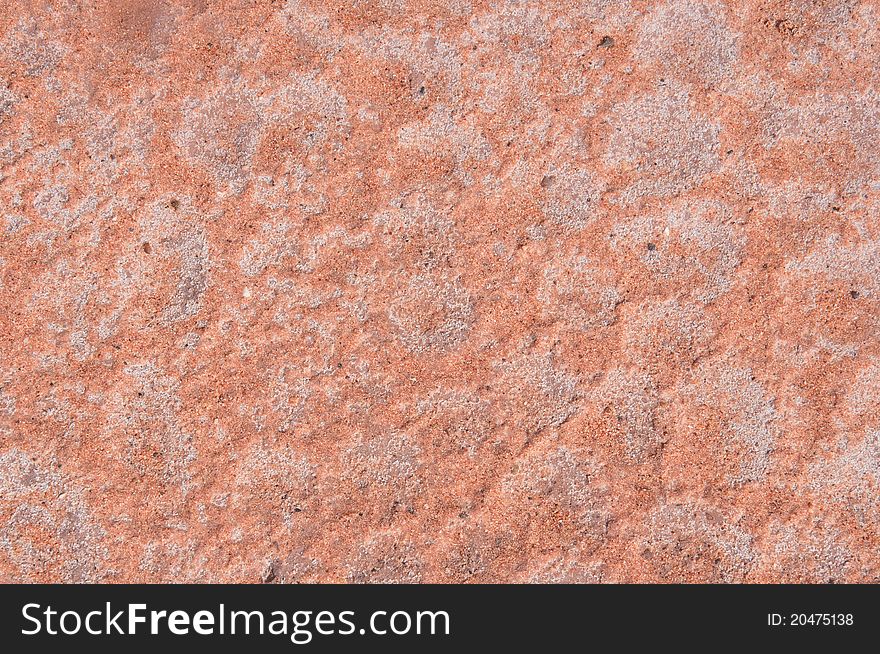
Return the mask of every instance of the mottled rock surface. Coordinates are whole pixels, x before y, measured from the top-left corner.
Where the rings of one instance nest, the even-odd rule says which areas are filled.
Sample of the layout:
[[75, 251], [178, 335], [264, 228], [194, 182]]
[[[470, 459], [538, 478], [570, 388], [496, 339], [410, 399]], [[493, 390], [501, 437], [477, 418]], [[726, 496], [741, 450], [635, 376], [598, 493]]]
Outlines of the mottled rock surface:
[[863, 582], [880, 580], [880, 5], [876, 0], [581, 0], [367, 0], [44, 2], [10, 0], [0, 13], [0, 581], [505, 582]]

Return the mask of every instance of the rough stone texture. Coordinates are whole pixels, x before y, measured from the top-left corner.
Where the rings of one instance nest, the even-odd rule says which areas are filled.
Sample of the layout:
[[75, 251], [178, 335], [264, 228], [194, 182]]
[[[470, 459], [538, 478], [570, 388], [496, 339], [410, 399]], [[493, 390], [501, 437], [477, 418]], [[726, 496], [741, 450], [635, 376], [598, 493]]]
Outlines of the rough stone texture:
[[880, 2], [873, 0], [581, 0], [364, 0], [51, 2], [10, 1], [0, 8], [0, 573], [2, 581], [698, 582], [879, 581], [880, 564]]

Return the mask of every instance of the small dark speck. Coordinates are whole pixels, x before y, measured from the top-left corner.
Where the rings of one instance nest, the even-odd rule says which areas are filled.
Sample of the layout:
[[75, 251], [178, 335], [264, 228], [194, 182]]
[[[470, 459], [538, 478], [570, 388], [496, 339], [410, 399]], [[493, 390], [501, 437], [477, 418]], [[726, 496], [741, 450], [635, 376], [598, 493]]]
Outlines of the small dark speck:
[[150, 254], [152, 251], [152, 247], [150, 243], [145, 241], [142, 245], [142, 249], [145, 254]]
[[419, 89], [419, 93], [420, 95], [424, 95], [426, 91], [425, 87], [423, 86], [422, 85]]
[[647, 245], [647, 249], [650, 251], [655, 251], [656, 249], [656, 245], [653, 243], [648, 243]]
[[609, 48], [613, 46], [615, 42], [611, 36], [605, 36], [599, 41], [598, 47]]
[[859, 295], [860, 295], [858, 291], [856, 290], [851, 290], [850, 293], [851, 298], [856, 299], [858, 299]]
[[173, 198], [170, 202], [170, 206], [175, 210], [179, 209], [180, 204], [179, 200]]

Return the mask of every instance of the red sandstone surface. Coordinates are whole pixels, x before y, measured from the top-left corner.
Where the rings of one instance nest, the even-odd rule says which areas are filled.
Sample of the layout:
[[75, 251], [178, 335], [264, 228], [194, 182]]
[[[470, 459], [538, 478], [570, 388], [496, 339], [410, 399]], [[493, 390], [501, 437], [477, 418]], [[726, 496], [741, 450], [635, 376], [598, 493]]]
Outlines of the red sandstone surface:
[[0, 9], [0, 580], [17, 582], [519, 582], [860, 582], [880, 580], [880, 94], [880, 2], [852, 0], [481, 1], [477, 0], [12, 2]]

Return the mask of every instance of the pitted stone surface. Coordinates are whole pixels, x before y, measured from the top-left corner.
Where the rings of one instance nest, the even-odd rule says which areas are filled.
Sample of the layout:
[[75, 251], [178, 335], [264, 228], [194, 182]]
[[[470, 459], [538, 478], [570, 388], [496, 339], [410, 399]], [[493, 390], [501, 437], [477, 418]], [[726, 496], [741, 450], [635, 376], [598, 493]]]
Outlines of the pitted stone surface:
[[876, 0], [623, 0], [367, 0], [52, 2], [10, 1], [0, 15], [0, 581], [203, 582], [877, 582], [880, 576], [880, 6]]

